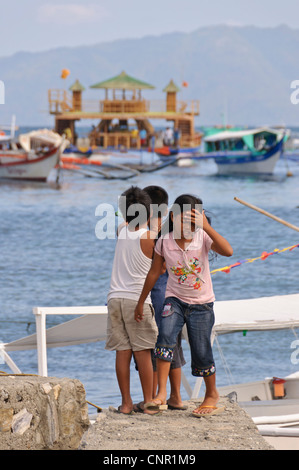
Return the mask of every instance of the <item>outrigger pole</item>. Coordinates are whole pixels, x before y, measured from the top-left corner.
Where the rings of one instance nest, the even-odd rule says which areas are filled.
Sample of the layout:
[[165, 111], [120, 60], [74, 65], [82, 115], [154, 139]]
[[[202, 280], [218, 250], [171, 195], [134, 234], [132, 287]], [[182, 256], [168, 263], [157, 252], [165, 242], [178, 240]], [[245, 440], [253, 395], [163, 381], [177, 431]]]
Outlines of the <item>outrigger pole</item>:
[[268, 212], [242, 200], [236, 197], [235, 196], [234, 200], [262, 214], [267, 216], [280, 223], [298, 232], [299, 232], [299, 227], [296, 226]]

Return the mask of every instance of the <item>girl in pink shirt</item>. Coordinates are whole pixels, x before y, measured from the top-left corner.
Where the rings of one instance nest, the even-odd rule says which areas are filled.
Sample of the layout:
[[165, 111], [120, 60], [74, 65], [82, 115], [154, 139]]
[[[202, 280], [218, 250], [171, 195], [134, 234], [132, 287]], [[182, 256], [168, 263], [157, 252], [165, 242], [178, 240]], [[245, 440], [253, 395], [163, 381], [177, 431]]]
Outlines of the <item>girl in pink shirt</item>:
[[206, 389], [204, 401], [192, 414], [197, 417], [222, 411], [216, 405], [219, 399], [219, 395], [216, 388], [215, 367], [210, 339], [214, 321], [213, 303], [215, 299], [211, 280], [208, 257], [210, 249], [224, 256], [231, 256], [233, 252], [232, 248], [228, 241], [212, 228], [202, 210], [202, 201], [194, 196], [184, 194], [177, 198], [170, 212], [167, 227], [170, 232], [162, 234], [156, 245], [152, 266], [148, 274], [135, 311], [135, 321], [140, 322], [143, 318], [143, 306], [148, 294], [151, 290], [160, 274], [164, 260], [169, 274], [158, 339], [156, 344], [155, 355], [157, 359], [158, 381], [158, 393], [152, 402], [145, 404], [145, 408], [158, 409], [165, 409], [167, 392], [166, 385], [176, 339], [186, 322], [191, 352], [191, 361], [192, 375], [204, 378]]

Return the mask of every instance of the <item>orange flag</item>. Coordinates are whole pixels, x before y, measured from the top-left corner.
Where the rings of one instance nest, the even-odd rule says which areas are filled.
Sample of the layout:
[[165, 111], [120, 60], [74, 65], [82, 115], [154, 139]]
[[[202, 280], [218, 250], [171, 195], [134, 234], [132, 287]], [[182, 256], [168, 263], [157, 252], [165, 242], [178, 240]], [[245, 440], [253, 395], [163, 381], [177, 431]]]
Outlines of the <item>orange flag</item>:
[[67, 78], [70, 73], [71, 72], [67, 69], [63, 69], [61, 72], [61, 78], [63, 79]]

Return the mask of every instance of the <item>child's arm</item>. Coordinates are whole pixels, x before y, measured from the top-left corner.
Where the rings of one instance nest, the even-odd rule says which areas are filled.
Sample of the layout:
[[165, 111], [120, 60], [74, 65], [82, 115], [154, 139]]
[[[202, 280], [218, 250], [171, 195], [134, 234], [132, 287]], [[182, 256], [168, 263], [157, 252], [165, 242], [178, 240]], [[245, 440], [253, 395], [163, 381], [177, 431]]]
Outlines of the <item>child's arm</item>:
[[140, 243], [141, 249], [144, 255], [149, 258], [153, 259], [155, 243], [155, 234], [152, 233], [154, 232], [148, 231], [140, 238]]
[[223, 256], [229, 257], [233, 255], [233, 249], [228, 241], [222, 236], [214, 229], [211, 226], [207, 220], [205, 215], [203, 212], [203, 229], [209, 236], [213, 241], [212, 246], [211, 244], [211, 249], [217, 253]]
[[194, 223], [198, 226], [201, 226], [203, 229], [209, 236], [213, 240], [211, 247], [212, 250], [223, 256], [230, 257], [233, 253], [233, 249], [228, 241], [222, 236], [214, 229], [210, 225], [203, 211], [202, 214], [198, 211], [196, 209], [192, 209], [190, 216], [190, 221]]
[[146, 299], [152, 289], [157, 281], [160, 275], [163, 268], [164, 258], [155, 252], [152, 264], [147, 276], [140, 296], [135, 310], [135, 320], [139, 323], [143, 318], [143, 306]]

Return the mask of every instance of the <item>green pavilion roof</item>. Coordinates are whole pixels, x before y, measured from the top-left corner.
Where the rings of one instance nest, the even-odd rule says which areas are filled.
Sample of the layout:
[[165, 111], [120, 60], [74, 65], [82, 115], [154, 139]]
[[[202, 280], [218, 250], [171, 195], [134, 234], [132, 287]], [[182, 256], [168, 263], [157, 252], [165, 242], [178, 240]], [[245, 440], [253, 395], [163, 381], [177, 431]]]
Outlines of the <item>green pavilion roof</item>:
[[124, 72], [117, 76], [102, 82], [100, 82], [89, 87], [92, 88], [110, 89], [133, 90], [150, 89], [154, 89], [155, 87], [147, 83], [134, 78], [128, 75]]
[[163, 89], [163, 92], [167, 92], [174, 93], [181, 91], [179, 87], [172, 81], [174, 80], [170, 80], [169, 84]]
[[80, 80], [76, 80], [73, 85], [69, 87], [69, 90], [72, 91], [84, 91], [85, 89], [83, 85], [78, 81]]

